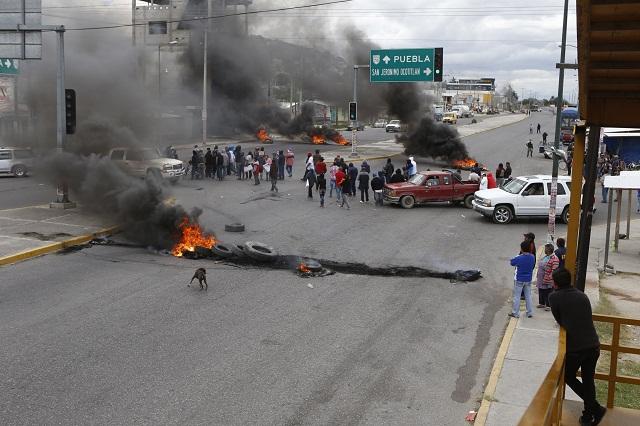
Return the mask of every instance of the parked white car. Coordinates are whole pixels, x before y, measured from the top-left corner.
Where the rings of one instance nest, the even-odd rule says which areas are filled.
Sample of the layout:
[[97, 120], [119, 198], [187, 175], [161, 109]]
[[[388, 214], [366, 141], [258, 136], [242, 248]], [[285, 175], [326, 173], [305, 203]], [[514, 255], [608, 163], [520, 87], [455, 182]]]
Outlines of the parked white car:
[[[547, 217], [549, 213], [551, 179], [550, 175], [519, 176], [504, 184], [501, 188], [496, 188], [477, 191], [472, 202], [473, 209], [483, 215], [492, 218], [493, 222], [501, 224], [507, 224], [515, 218], [526, 217]], [[557, 188], [556, 213], [564, 223], [568, 223], [570, 196], [570, 176], [559, 176]]]

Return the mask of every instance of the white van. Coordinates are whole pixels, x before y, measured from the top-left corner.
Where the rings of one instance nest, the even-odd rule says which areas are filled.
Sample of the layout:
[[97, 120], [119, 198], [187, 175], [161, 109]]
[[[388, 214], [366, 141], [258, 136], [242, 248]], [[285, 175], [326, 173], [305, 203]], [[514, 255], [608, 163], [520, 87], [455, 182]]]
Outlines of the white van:
[[[546, 217], [549, 213], [551, 182], [551, 175], [518, 176], [501, 186], [503, 187], [477, 191], [472, 202], [473, 209], [483, 215], [492, 218], [493, 222], [501, 224], [506, 224], [519, 217]], [[557, 186], [556, 213], [564, 223], [568, 223], [570, 196], [570, 176], [559, 176]]]
[[30, 148], [4, 147], [0, 146], [0, 174], [10, 174], [16, 177], [24, 177], [29, 174], [33, 166], [33, 161], [34, 155]]

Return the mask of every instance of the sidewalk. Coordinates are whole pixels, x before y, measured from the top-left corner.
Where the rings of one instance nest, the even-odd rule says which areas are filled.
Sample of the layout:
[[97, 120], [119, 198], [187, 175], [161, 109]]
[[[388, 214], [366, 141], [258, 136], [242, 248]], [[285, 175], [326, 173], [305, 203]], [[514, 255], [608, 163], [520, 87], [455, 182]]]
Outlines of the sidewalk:
[[[533, 318], [527, 318], [523, 315], [518, 319], [510, 319], [502, 344], [495, 361], [476, 420], [474, 425], [489, 425], [493, 426], [516, 425], [538, 389], [556, 356], [559, 329], [551, 313], [536, 308]], [[630, 230], [630, 239], [620, 241], [618, 254], [612, 248], [609, 255], [609, 264], [615, 265], [616, 275], [601, 275], [607, 224], [592, 226], [585, 292], [589, 297], [593, 306], [597, 305], [601, 285], [607, 293], [614, 306], [624, 316], [638, 317], [640, 312], [640, 288], [637, 284], [640, 279], [640, 215], [633, 213]], [[565, 399], [581, 401], [568, 387]], [[534, 303], [538, 300], [534, 294]]]
[[109, 233], [114, 224], [96, 216], [79, 207], [67, 210], [52, 209], [47, 205], [41, 205], [5, 210], [0, 210], [0, 266], [27, 259], [36, 256], [56, 251], [68, 246], [86, 242], [97, 236]]

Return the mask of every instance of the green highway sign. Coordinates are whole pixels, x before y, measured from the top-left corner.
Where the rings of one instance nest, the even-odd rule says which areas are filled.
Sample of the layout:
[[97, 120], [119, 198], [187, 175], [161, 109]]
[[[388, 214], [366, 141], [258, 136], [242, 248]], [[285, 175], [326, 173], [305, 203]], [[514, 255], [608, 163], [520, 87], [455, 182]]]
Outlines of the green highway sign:
[[425, 48], [423, 49], [382, 49], [370, 51], [370, 82], [375, 83], [402, 82], [425, 82], [442, 81], [443, 72], [442, 67], [443, 62], [442, 59], [443, 48]]
[[19, 69], [18, 60], [16, 59], [0, 58], [0, 74], [11, 74], [15, 75], [19, 73]]

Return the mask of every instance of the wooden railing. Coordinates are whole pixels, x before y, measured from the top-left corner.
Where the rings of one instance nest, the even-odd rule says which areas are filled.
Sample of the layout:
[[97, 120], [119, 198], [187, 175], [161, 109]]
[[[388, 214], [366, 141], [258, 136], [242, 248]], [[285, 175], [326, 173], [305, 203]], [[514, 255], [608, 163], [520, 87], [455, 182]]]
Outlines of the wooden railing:
[[[564, 373], [566, 342], [566, 331], [562, 328], [559, 334], [558, 353], [543, 382], [538, 389], [532, 401], [523, 415], [519, 422], [519, 426], [560, 425], [562, 414], [562, 408], [564, 397]], [[611, 343], [601, 343], [600, 350], [611, 352], [609, 374], [596, 373], [594, 378], [608, 381], [607, 408], [613, 408], [615, 399], [616, 383], [626, 383], [640, 385], [640, 378], [618, 374], [618, 354], [633, 354], [640, 355], [640, 348], [620, 345], [620, 331], [622, 325], [640, 326], [640, 319], [636, 319], [607, 315], [593, 314], [593, 321], [611, 323], [613, 328]]]
[[600, 322], [611, 323], [613, 328], [612, 333], [611, 343], [601, 343], [600, 349], [611, 353], [609, 370], [609, 374], [598, 373], [594, 374], [596, 379], [606, 380], [608, 382], [607, 405], [608, 409], [614, 407], [616, 383], [624, 383], [640, 385], [640, 377], [634, 377], [623, 375], [618, 375], [618, 353], [640, 355], [640, 347], [620, 346], [620, 335], [621, 325], [640, 326], [640, 319], [635, 319], [623, 317], [593, 314], [593, 321]]

